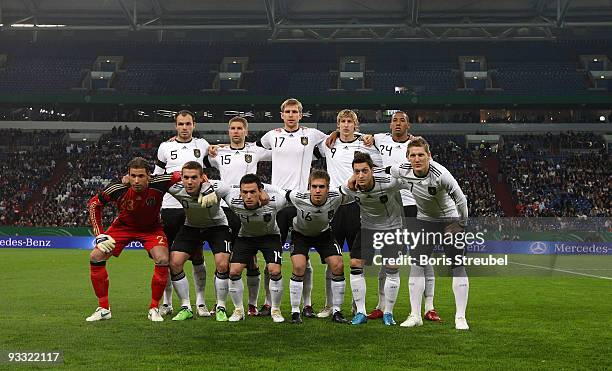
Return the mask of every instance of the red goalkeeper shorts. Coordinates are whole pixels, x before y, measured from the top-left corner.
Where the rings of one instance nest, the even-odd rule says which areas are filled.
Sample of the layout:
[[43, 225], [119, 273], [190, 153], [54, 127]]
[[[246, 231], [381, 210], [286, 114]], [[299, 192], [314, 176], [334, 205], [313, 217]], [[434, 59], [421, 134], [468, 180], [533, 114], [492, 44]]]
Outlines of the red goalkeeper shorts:
[[148, 252], [156, 246], [161, 246], [167, 249], [168, 248], [168, 244], [166, 236], [161, 225], [157, 226], [152, 229], [138, 229], [133, 227], [129, 227], [121, 225], [117, 225], [113, 223], [107, 230], [105, 233], [111, 236], [115, 241], [115, 247], [112, 253], [113, 256], [118, 257], [124, 248], [132, 242], [135, 241], [142, 243], [144, 249]]

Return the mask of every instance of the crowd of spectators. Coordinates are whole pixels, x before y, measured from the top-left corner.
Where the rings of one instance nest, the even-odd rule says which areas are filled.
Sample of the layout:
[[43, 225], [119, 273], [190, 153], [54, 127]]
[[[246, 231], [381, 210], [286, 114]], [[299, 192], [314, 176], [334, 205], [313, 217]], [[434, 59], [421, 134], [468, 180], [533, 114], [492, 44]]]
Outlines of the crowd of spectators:
[[[588, 134], [567, 133], [562, 135], [516, 136], [504, 136], [504, 144], [499, 154], [480, 148], [466, 147], [462, 137], [434, 135], [428, 137], [434, 159], [444, 165], [456, 178], [467, 197], [470, 215], [476, 217], [504, 216], [500, 202], [496, 198], [483, 162], [489, 156], [499, 156], [501, 175], [511, 189], [519, 216], [612, 216], [612, 204], [608, 195], [612, 182], [608, 152], [602, 149], [601, 138]], [[86, 202], [109, 183], [120, 179], [126, 171], [125, 166], [130, 159], [136, 156], [145, 157], [153, 165], [159, 143], [173, 136], [174, 132], [154, 132], [118, 127], [100, 137], [98, 142], [68, 143], [65, 132], [24, 132], [17, 130], [0, 130], [0, 154], [2, 175], [0, 179], [0, 225], [39, 226], [89, 226]], [[259, 165], [258, 172], [265, 183], [271, 181], [271, 164], [266, 162]], [[104, 224], [109, 225], [116, 212], [113, 208], [106, 208]], [[325, 167], [324, 162], [318, 161], [314, 167]], [[35, 197], [37, 206], [32, 207], [31, 202]], [[255, 140], [257, 136], [251, 135], [248, 140]]]
[[[611, 163], [608, 152], [602, 147], [594, 146], [588, 143], [598, 143], [589, 135], [567, 135], [551, 136], [546, 139], [522, 136], [506, 138], [506, 145], [500, 157], [502, 164], [502, 170], [515, 198], [517, 214], [521, 216], [537, 216], [546, 217], [561, 216], [565, 217], [578, 216], [602, 217], [612, 215], [612, 203], [609, 196], [609, 191], [612, 185]], [[556, 152], [554, 148], [570, 146], [577, 151]], [[537, 143], [543, 141], [553, 144], [552, 151]]]

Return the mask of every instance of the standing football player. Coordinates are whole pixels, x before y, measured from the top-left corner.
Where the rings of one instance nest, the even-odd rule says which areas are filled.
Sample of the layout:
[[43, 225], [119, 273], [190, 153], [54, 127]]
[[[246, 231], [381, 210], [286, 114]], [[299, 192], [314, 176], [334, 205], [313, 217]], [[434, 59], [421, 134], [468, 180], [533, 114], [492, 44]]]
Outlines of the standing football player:
[[[416, 233], [421, 231], [439, 233], [440, 235], [451, 234], [455, 236], [464, 230], [468, 216], [467, 200], [456, 180], [446, 168], [432, 159], [428, 143], [422, 137], [415, 137], [408, 146], [408, 164], [391, 166], [390, 172], [393, 177], [399, 178], [408, 183], [415, 198], [418, 210], [417, 215], [417, 224], [412, 227]], [[422, 326], [421, 311], [421, 301], [425, 286], [424, 268], [419, 261], [421, 256], [431, 256], [433, 249], [433, 244], [421, 244], [410, 250], [413, 260], [409, 281], [411, 309], [411, 314], [400, 326], [407, 327]], [[465, 267], [456, 261], [456, 256], [461, 256], [465, 254], [465, 248], [459, 248], [454, 244], [444, 244], [445, 256], [452, 259], [452, 272], [453, 276], [452, 287], [456, 302], [455, 325], [456, 329], [463, 330], [469, 329], [465, 315], [468, 299], [469, 283]]]
[[[384, 169], [375, 168], [371, 158], [367, 153], [356, 152], [352, 161], [353, 175], [339, 190], [343, 193], [354, 197], [360, 208], [361, 224], [362, 228], [356, 237], [350, 254], [351, 260], [350, 282], [357, 311], [351, 322], [354, 326], [367, 323], [365, 299], [366, 295], [366, 281], [364, 275], [364, 267], [366, 263], [371, 264], [374, 256], [374, 238], [377, 233], [393, 233], [402, 228], [402, 220], [403, 210], [399, 190], [408, 188], [406, 184], [385, 174]], [[387, 275], [384, 288], [385, 298], [383, 321], [386, 326], [396, 325], [393, 315], [393, 310], [400, 287], [399, 267], [382, 262]], [[404, 251], [406, 247], [397, 241], [383, 246], [382, 251], [383, 258], [396, 257]]]
[[[158, 306], [168, 279], [169, 254], [167, 240], [162, 227], [159, 216], [163, 196], [172, 185], [180, 181], [180, 174], [162, 175], [150, 178], [149, 165], [144, 158], [136, 157], [128, 163], [128, 172], [129, 184], [113, 183], [88, 201], [89, 219], [96, 237], [96, 245], [90, 254], [90, 278], [99, 304], [95, 312], [85, 320], [90, 322], [111, 319], [111, 314], [108, 296], [109, 288], [109, 281], [106, 265], [111, 256], [118, 257], [126, 245], [133, 241], [140, 241], [154, 262], [154, 273], [151, 283], [152, 297], [149, 308], [148, 319], [157, 322], [163, 321]], [[120, 212], [106, 232], [102, 225], [103, 206], [111, 202], [117, 205]]]
[[[402, 111], [393, 113], [390, 124], [390, 132], [377, 134], [373, 135], [374, 145], [379, 149], [385, 167], [402, 164], [406, 162], [407, 147], [412, 137], [410, 133], [411, 125], [408, 115]], [[432, 321], [440, 321], [440, 318], [434, 306], [435, 280], [435, 275], [433, 266], [428, 264], [425, 267], [426, 284], [424, 293], [425, 299], [425, 319]], [[409, 190], [400, 190], [404, 212], [405, 222], [409, 223], [414, 222], [417, 214], [417, 208], [414, 198]], [[382, 318], [383, 314], [382, 309], [382, 305], [384, 305], [384, 285], [386, 277], [384, 269], [379, 270], [379, 286], [378, 284], [379, 301], [375, 309], [368, 315], [368, 319], [373, 319]]]
[[[331, 140], [327, 146], [319, 146], [320, 153], [326, 158], [327, 173], [330, 177], [330, 189], [337, 189], [353, 175], [352, 163], [355, 152], [362, 152], [370, 154], [375, 166], [380, 168], [383, 164], [380, 154], [375, 146], [366, 146], [357, 134], [359, 123], [357, 115], [354, 111], [346, 109], [340, 111], [337, 116], [337, 132], [335, 140]], [[343, 247], [345, 239], [350, 252], [354, 241], [360, 229], [360, 211], [357, 203], [352, 202], [340, 206], [334, 216], [331, 225], [335, 240]], [[332, 315], [332, 292], [333, 274], [328, 265], [326, 272], [326, 283], [325, 287], [326, 297], [326, 305], [317, 315], [321, 319]]]
[[[302, 103], [296, 99], [291, 98], [284, 101], [281, 105], [281, 117], [284, 123], [284, 127], [275, 129], [266, 133], [257, 144], [272, 151], [272, 185], [284, 189], [307, 189], [309, 175], [315, 149], [324, 141], [327, 136], [319, 130], [299, 125], [302, 118]], [[312, 318], [316, 316], [312, 307], [312, 266], [309, 260], [304, 276], [304, 282], [303, 299], [304, 303], [303, 312], [304, 317]], [[296, 215], [296, 207], [288, 207], [278, 213], [277, 220], [282, 240], [285, 244], [293, 219]], [[270, 298], [266, 293], [266, 302], [259, 312], [263, 315], [269, 314]], [[268, 287], [269, 277], [265, 276], [264, 286]]]
[[[219, 146], [215, 156], [209, 156], [204, 159], [212, 166], [219, 169], [222, 181], [232, 186], [238, 186], [242, 177], [247, 174], [257, 172], [257, 166], [260, 161], [271, 161], [271, 151], [250, 143], [246, 143], [246, 137], [248, 134], [248, 123], [246, 119], [238, 116], [230, 119], [228, 126], [228, 133], [230, 140], [229, 146]], [[255, 255], [252, 262], [247, 266], [248, 308], [248, 316], [254, 316], [258, 315], [257, 304], [260, 285], [260, 275], [259, 266]], [[222, 201], [223, 209], [229, 222], [232, 235], [232, 242], [235, 240], [239, 232], [241, 223], [239, 217]]]
[[[195, 161], [201, 164], [209, 149], [209, 144], [205, 139], [192, 137], [196, 125], [194, 113], [183, 109], [175, 115], [175, 124], [177, 135], [171, 140], [161, 143], [158, 149], [156, 165], [154, 174], [170, 173], [181, 170], [182, 166], [189, 161]], [[180, 203], [168, 193], [164, 198], [161, 213], [165, 233], [171, 246], [178, 232], [185, 222], [185, 213]], [[199, 316], [210, 316], [205, 301], [206, 267], [201, 251], [197, 251], [191, 256], [192, 260], [197, 312]], [[163, 304], [161, 308], [162, 315], [167, 315], [173, 313], [172, 302], [172, 284], [169, 280], [163, 296]]]

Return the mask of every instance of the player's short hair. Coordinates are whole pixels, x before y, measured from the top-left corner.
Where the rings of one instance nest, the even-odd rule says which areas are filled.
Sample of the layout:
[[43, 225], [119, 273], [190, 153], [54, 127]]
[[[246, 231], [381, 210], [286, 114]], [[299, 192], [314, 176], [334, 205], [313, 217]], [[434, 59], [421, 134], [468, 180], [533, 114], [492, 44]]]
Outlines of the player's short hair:
[[128, 170], [128, 174], [131, 169], [145, 169], [147, 174], [151, 173], [150, 172], [150, 168], [149, 164], [145, 158], [141, 157], [136, 157], [131, 160], [130, 160], [127, 165]]
[[359, 124], [358, 118], [356, 113], [352, 110], [348, 109], [344, 109], [340, 111], [339, 111], [337, 115], [337, 123], [339, 123], [342, 118], [346, 117], [352, 119], [356, 126], [360, 125]]
[[280, 107], [282, 113], [283, 112], [284, 112], [285, 107], [289, 105], [297, 105], [299, 113], [301, 114], [303, 109], [302, 103], [298, 100], [294, 98], [289, 98], [282, 103]]
[[406, 112], [399, 110], [393, 114], [392, 117], [397, 114], [402, 114], [406, 116], [406, 121], [410, 123], [411, 121], [410, 122], [410, 117]]
[[256, 183], [259, 190], [263, 189], [263, 185], [260, 178], [255, 174], [250, 173], [252, 174], [247, 174], [242, 177], [240, 181], [240, 187], [244, 184], [249, 184]]
[[354, 158], [352, 162], [352, 166], [357, 163], [364, 163], [368, 164], [369, 167], [372, 168], [374, 167], [373, 161], [370, 155], [367, 153], [356, 151], [354, 154]]
[[181, 110], [177, 112], [175, 116], [175, 123], [179, 117], [190, 116], [191, 116], [193, 122], [195, 122], [195, 114], [192, 112], [188, 110]]
[[422, 147], [425, 149], [426, 153], [430, 154], [430, 148], [428, 143], [423, 137], [419, 136], [414, 138], [409, 142], [407, 149], [408, 153], [411, 147]]
[[313, 169], [310, 174], [308, 187], [310, 187], [310, 184], [312, 180], [319, 179], [324, 179], [329, 187], [330, 181], [330, 177], [326, 170], [318, 169]]
[[203, 169], [203, 173], [211, 180], [221, 180], [221, 177], [220, 172], [217, 168], [213, 167], [207, 167]]
[[203, 168], [201, 164], [196, 161], [187, 161], [182, 167], [181, 172], [186, 169], [191, 170], [199, 170], [199, 173], [202, 174], [203, 172]]
[[242, 123], [245, 130], [248, 129], [248, 121], [244, 118], [239, 116], [235, 116], [229, 120], [228, 125], [229, 126], [234, 122], [238, 122]]

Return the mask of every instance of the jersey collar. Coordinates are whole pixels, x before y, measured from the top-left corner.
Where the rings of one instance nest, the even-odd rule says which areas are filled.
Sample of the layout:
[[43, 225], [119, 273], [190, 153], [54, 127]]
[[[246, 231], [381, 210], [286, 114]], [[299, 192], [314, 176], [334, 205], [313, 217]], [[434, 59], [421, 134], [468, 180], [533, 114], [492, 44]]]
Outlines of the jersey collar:
[[407, 139], [403, 141], [397, 141], [394, 139], [392, 134], [391, 133], [391, 138], [393, 142], [398, 143], [405, 143], [409, 141], [410, 134], [409, 134]]
[[290, 131], [285, 128], [285, 127], [282, 128], [284, 132], [285, 131], [287, 133], [295, 133], [301, 129], [301, 126], [298, 126], [294, 131]]
[[245, 149], [246, 145], [246, 141], [245, 144], [240, 148], [235, 148], [231, 146], [231, 143], [229, 148], [232, 150], [241, 150]]
[[190, 143], [194, 140], [193, 136], [189, 141], [183, 141], [185, 142], [178, 140], [178, 138], [174, 140], [178, 143], [185, 144]]

